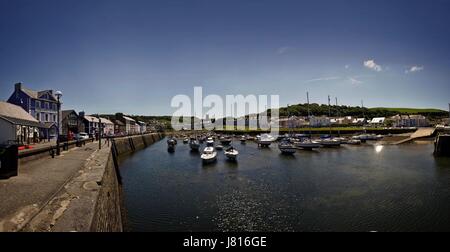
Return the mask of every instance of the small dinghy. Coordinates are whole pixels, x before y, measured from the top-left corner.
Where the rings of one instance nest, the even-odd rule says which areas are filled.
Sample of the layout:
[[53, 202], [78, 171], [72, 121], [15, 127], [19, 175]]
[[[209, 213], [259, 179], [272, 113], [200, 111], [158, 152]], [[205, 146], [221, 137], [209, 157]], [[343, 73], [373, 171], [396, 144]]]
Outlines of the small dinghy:
[[173, 139], [169, 139], [167, 140], [168, 148], [168, 152], [173, 152], [175, 151], [176, 141]]

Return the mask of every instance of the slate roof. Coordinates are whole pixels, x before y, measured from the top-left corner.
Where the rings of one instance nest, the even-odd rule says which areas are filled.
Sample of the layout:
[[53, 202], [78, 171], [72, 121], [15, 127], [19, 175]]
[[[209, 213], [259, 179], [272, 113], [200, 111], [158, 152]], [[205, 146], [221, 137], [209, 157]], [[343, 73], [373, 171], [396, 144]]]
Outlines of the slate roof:
[[0, 117], [12, 123], [12, 124], [19, 125], [35, 127], [42, 127], [43, 125], [41, 124], [21, 107], [16, 105], [1, 101], [0, 102]]

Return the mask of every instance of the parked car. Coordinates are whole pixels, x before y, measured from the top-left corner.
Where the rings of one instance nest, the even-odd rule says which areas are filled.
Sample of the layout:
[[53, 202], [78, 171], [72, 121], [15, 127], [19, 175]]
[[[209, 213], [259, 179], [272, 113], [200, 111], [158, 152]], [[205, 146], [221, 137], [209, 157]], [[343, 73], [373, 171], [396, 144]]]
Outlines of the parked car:
[[78, 140], [84, 140], [89, 139], [89, 135], [86, 133], [83, 132], [81, 133], [76, 134], [75, 139]]

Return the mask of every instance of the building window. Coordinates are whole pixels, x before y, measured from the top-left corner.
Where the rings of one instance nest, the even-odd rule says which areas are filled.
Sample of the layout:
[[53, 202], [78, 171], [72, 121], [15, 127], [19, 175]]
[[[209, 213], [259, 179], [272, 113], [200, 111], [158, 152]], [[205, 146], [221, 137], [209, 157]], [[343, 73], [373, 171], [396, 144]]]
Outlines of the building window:
[[39, 122], [40, 120], [40, 113], [36, 113], [36, 118]]
[[45, 109], [49, 109], [49, 103], [47, 102], [45, 102]]
[[36, 108], [40, 108], [41, 104], [40, 105], [40, 101], [35, 101], [35, 106]]
[[57, 109], [57, 105], [56, 104], [52, 104], [52, 109], [56, 111]]
[[49, 121], [49, 117], [48, 114], [45, 114], [45, 121], [48, 122]]
[[53, 115], [53, 122], [56, 122], [56, 115]]

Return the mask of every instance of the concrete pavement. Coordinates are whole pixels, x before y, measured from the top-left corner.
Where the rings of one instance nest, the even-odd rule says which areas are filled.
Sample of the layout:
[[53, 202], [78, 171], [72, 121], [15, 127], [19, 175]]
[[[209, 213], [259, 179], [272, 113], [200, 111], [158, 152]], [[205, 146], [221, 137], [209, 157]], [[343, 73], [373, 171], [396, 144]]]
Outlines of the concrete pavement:
[[54, 158], [48, 157], [28, 162], [19, 168], [19, 176], [11, 178], [7, 180], [0, 180], [0, 231], [19, 231], [46, 206], [51, 199], [73, 178], [78, 175], [80, 170], [84, 167], [89, 158], [98, 148], [98, 142], [93, 142], [79, 148], [72, 149], [66, 152], [62, 152], [62, 155]]

